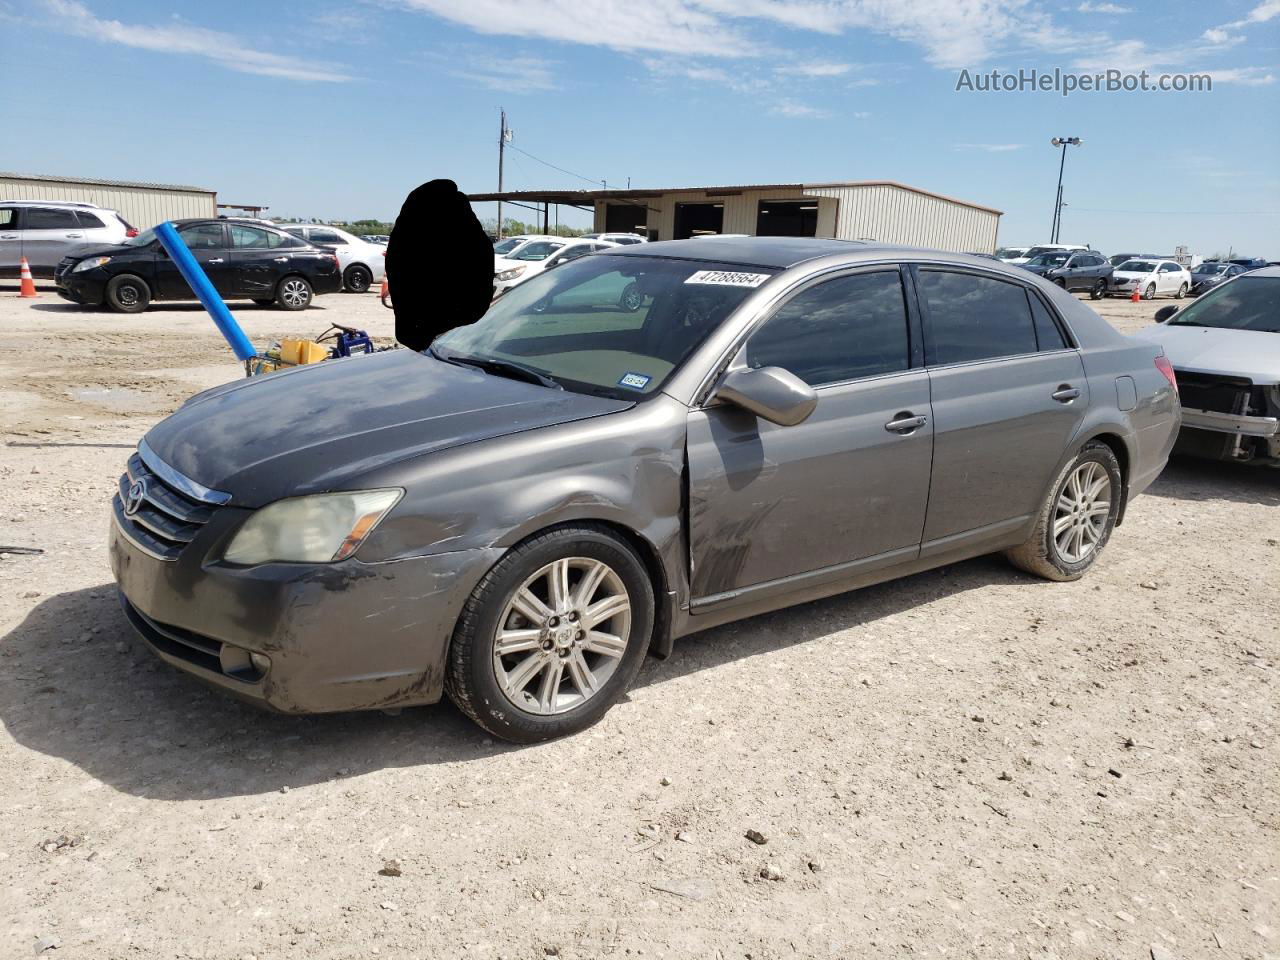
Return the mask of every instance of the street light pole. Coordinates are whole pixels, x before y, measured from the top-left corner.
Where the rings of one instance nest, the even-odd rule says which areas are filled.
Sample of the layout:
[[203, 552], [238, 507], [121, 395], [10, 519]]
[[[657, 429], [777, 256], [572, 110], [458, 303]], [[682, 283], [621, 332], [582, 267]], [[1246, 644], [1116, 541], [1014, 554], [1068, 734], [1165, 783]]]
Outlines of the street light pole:
[[1051, 139], [1051, 144], [1056, 148], [1061, 147], [1061, 155], [1058, 182], [1055, 197], [1055, 206], [1051, 226], [1050, 243], [1058, 243], [1060, 236], [1061, 214], [1063, 203], [1063, 177], [1065, 165], [1066, 147], [1070, 145], [1083, 145], [1080, 137], [1073, 137], [1065, 138], [1055, 137]]

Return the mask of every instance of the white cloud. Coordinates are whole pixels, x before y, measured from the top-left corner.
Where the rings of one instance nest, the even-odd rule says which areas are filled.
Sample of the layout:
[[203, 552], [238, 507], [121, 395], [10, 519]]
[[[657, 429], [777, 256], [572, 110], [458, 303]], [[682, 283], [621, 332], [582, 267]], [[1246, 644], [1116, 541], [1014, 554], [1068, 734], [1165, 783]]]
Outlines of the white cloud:
[[1264, 23], [1280, 16], [1280, 0], [1264, 0], [1256, 6], [1243, 18], [1223, 24], [1218, 27], [1206, 30], [1202, 36], [1206, 40], [1213, 43], [1223, 43], [1230, 39], [1239, 40], [1244, 38], [1237, 36], [1233, 36], [1232, 32], [1241, 32], [1246, 28], [1259, 23]]
[[529, 56], [499, 57], [482, 53], [475, 53], [460, 58], [456, 55], [435, 57], [448, 72], [455, 76], [494, 90], [502, 90], [509, 93], [532, 93], [558, 89], [555, 71], [558, 62]]
[[811, 62], [813, 63], [791, 64], [777, 67], [774, 71], [779, 74], [818, 78], [842, 76], [854, 69], [853, 64], [830, 62]]
[[1023, 148], [1025, 144], [997, 144], [975, 143], [961, 143], [953, 145], [953, 149], [960, 151], [971, 151], [973, 150], [992, 153], [998, 153], [1015, 151]]
[[312, 66], [296, 58], [252, 49], [234, 35], [179, 22], [171, 25], [127, 24], [114, 20], [98, 18], [80, 0], [42, 0], [54, 17], [50, 25], [71, 34], [152, 52], [202, 57], [228, 69], [245, 73], [303, 81], [340, 82], [353, 79], [337, 70]]
[[771, 112], [781, 116], [801, 118], [824, 118], [830, 114], [825, 110], [808, 105], [789, 100], [783, 100], [773, 106]]
[[1078, 12], [1085, 13], [1108, 14], [1118, 15], [1132, 13], [1134, 8], [1119, 5], [1114, 3], [1106, 2], [1099, 2], [1097, 3], [1086, 0], [1077, 7]]
[[1246, 67], [1242, 68], [1230, 68], [1218, 70], [1211, 69], [1206, 71], [1212, 77], [1213, 83], [1237, 84], [1254, 86], [1261, 85], [1269, 85], [1276, 82], [1276, 76], [1266, 67]]

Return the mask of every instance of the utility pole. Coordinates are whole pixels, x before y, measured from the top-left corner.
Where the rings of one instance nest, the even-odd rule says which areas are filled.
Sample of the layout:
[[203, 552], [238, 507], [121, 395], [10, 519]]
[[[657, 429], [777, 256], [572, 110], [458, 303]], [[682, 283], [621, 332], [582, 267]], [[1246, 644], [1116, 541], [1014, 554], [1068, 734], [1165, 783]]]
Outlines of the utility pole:
[[[511, 140], [511, 131], [507, 128], [505, 110], [500, 110], [500, 129], [498, 167], [498, 193], [503, 192], [503, 170], [505, 145]], [[497, 202], [497, 226], [496, 231], [498, 240], [503, 239], [503, 227], [502, 202], [500, 198]]]
[[1060, 147], [1062, 152], [1061, 156], [1058, 183], [1055, 198], [1054, 212], [1051, 226], [1050, 243], [1059, 243], [1061, 220], [1061, 212], [1063, 205], [1063, 175], [1065, 164], [1066, 149], [1068, 145], [1083, 145], [1080, 137], [1071, 137], [1067, 138], [1053, 137], [1050, 144], [1056, 148]]

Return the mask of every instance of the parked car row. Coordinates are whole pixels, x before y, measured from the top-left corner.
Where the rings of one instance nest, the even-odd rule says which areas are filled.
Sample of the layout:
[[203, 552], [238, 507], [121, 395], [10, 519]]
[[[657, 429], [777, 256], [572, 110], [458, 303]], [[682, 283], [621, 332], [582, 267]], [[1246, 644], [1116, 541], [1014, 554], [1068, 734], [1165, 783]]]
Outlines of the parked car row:
[[1070, 291], [1088, 291], [1093, 299], [1114, 295], [1130, 296], [1136, 291], [1144, 300], [1166, 295], [1181, 299], [1189, 295], [1199, 295], [1240, 274], [1267, 265], [1266, 260], [1244, 259], [1223, 262], [1205, 261], [1190, 269], [1174, 257], [1157, 254], [1121, 253], [1107, 257], [1085, 245], [1045, 244], [1031, 247], [1002, 247], [995, 252], [995, 258], [1007, 263], [1018, 265]]
[[604, 232], [583, 234], [579, 237], [563, 237], [551, 235], [524, 234], [506, 238], [494, 244], [495, 260], [493, 294], [495, 299], [520, 284], [543, 272], [586, 255], [614, 247], [646, 243], [647, 239], [637, 234]]

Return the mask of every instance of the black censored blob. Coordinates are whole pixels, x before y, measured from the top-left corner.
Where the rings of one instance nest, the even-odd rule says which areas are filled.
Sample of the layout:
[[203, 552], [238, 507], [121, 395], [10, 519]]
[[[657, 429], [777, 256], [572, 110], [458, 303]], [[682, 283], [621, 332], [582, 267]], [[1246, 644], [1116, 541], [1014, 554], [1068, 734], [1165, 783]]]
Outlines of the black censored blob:
[[386, 254], [386, 271], [392, 291], [397, 341], [411, 349], [424, 350], [436, 336], [458, 326], [473, 323], [485, 314], [491, 301], [493, 280], [493, 247], [465, 197], [452, 180], [436, 179], [417, 187], [408, 195], [392, 230]]

